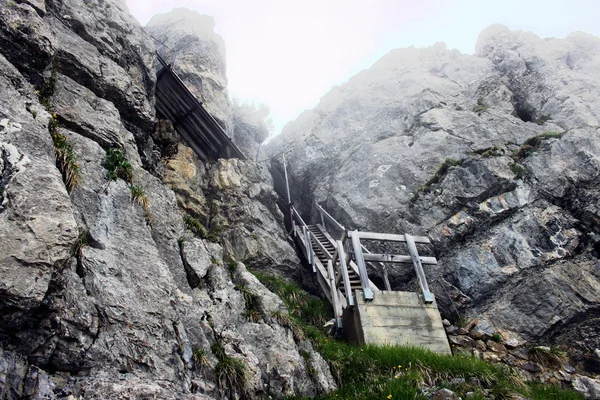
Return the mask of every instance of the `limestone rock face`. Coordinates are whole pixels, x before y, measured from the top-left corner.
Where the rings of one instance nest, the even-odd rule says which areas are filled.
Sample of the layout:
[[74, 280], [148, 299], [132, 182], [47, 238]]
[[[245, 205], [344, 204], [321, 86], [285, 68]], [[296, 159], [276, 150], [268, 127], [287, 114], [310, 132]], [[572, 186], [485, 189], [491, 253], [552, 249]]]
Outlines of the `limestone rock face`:
[[229, 135], [233, 132], [232, 111], [228, 96], [227, 87], [225, 52], [225, 44], [221, 36], [214, 32], [215, 22], [213, 18], [185, 8], [176, 8], [170, 12], [153, 16], [146, 26], [148, 32], [159, 41], [158, 50], [167, 63], [173, 63], [173, 68], [196, 97], [200, 99], [205, 107], [217, 120]]
[[[584, 334], [574, 326], [594, 326], [594, 311], [600, 305], [598, 263], [600, 143], [599, 136], [600, 38], [576, 32], [563, 39], [542, 39], [532, 34], [493, 25], [479, 36], [476, 55], [464, 55], [440, 43], [428, 48], [395, 50], [323, 97], [319, 105], [286, 125], [282, 134], [266, 146], [271, 155], [287, 151], [294, 200], [307, 218], [313, 211], [312, 200], [322, 204], [347, 227], [384, 232], [424, 234], [431, 236], [439, 265], [425, 268], [441, 308], [449, 315], [458, 312], [484, 316], [480, 325], [505, 330], [505, 336], [530, 340], [549, 339], [567, 342], [591, 351], [598, 343], [598, 333]], [[394, 288], [415, 288], [410, 268], [397, 265], [389, 271]], [[559, 337], [560, 330], [570, 332]]]
[[[271, 315], [288, 313], [283, 303], [249, 272], [243, 262], [260, 269], [301, 271], [294, 249], [286, 242], [269, 174], [264, 168], [237, 160], [202, 164], [164, 123], [155, 128], [153, 103], [155, 74], [153, 41], [128, 13], [123, 1], [28, 1], [2, 1], [0, 11], [0, 149], [0, 398], [89, 399], [204, 399], [234, 396], [310, 396], [332, 390], [335, 386], [328, 366], [307, 340], [299, 339]], [[217, 383], [218, 360], [211, 350], [217, 345], [223, 348], [223, 355], [240, 360], [246, 372], [243, 388], [226, 388]], [[65, 142], [76, 158], [70, 166], [80, 172], [79, 183], [67, 192], [54, 148], [65, 149], [51, 134]], [[131, 166], [131, 177], [109, 180], [107, 150], [119, 149]], [[194, 215], [212, 230], [211, 241], [192, 236], [184, 224], [183, 213]], [[224, 75], [222, 52], [215, 52], [214, 64], [198, 64], [215, 76]], [[227, 98], [224, 87], [205, 88], [209, 102]], [[260, 309], [249, 309], [242, 290], [251, 291]]]
[[233, 121], [234, 127], [233, 138], [236, 144], [244, 153], [250, 159], [255, 159], [257, 155], [260, 146], [269, 135], [269, 128], [266, 122], [269, 111], [268, 107], [245, 103], [243, 104], [233, 104]]

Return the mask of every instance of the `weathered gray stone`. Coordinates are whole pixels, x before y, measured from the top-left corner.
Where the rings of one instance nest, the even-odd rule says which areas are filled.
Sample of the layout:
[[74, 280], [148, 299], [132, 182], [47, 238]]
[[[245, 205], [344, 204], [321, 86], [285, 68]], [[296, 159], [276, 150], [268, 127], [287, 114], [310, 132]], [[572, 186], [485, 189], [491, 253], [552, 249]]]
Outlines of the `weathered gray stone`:
[[574, 389], [584, 395], [586, 399], [600, 399], [600, 381], [597, 379], [593, 379], [585, 376], [577, 375], [572, 378], [572, 384]]
[[454, 392], [448, 389], [444, 388], [437, 391], [433, 394], [432, 400], [458, 400], [459, 398]]
[[[153, 128], [154, 44], [127, 12], [123, 2], [110, 0], [91, 4], [68, 0], [49, 2], [28, 1], [6, 2], [0, 8], [0, 97], [6, 100], [0, 104], [0, 301], [2, 333], [0, 340], [0, 398], [89, 398], [124, 398], [205, 399], [223, 396], [214, 382], [214, 369], [218, 361], [210, 346], [219, 341], [229, 356], [240, 359], [246, 367], [249, 379], [244, 390], [251, 399], [260, 392], [275, 396], [314, 396], [336, 389], [326, 361], [285, 321], [286, 309], [282, 301], [269, 291], [240, 262], [230, 271], [229, 260], [234, 257], [267, 270], [280, 266], [300, 274], [299, 260], [285, 237], [267, 169], [234, 160], [205, 166], [186, 153], [175, 169], [165, 157], [173, 156], [171, 147], [185, 154], [185, 148], [174, 135], [158, 135]], [[78, 185], [68, 194], [55, 164], [55, 152], [48, 128], [51, 116], [40, 103], [35, 89], [50, 95], [47, 105], [59, 122], [58, 130], [72, 147], [81, 175]], [[133, 182], [140, 196], [136, 201], [130, 184], [121, 179], [109, 181], [105, 167], [106, 149], [119, 146], [133, 167]], [[181, 210], [200, 217], [210, 227], [213, 221], [226, 227], [218, 239], [227, 247], [193, 238], [185, 230]], [[205, 75], [224, 76], [224, 59], [216, 52], [214, 62], [194, 68], [206, 68]], [[212, 105], [229, 107], [223, 81], [214, 86]], [[248, 292], [256, 296], [258, 310], [248, 310]], [[205, 354], [207, 364], [197, 365], [200, 352]], [[198, 283], [190, 285], [190, 270]], [[181, 183], [169, 190], [168, 182]], [[165, 175], [165, 183], [156, 177]]]
[[[324, 96], [319, 105], [287, 124], [282, 133], [265, 147], [272, 157], [286, 149], [294, 203], [304, 215], [314, 214], [313, 201], [319, 202], [347, 228], [430, 235], [440, 264], [424, 268], [442, 311], [451, 316], [457, 308], [469, 315], [481, 316], [480, 329], [492, 335], [499, 330], [517, 340], [536, 340], [553, 335], [553, 327], [584, 323], [578, 319], [600, 303], [600, 281], [595, 263], [600, 217], [598, 179], [600, 175], [599, 106], [600, 80], [595, 72], [600, 64], [600, 39], [579, 32], [564, 39], [542, 39], [531, 34], [494, 25], [480, 35], [475, 56], [464, 55], [439, 43], [427, 49], [405, 49], [392, 51], [373, 66]], [[415, 284], [403, 268], [389, 268], [393, 289], [406, 289]], [[555, 340], [573, 343], [584, 337], [574, 328]], [[461, 161], [436, 175], [437, 169], [449, 158]], [[548, 131], [561, 134], [531, 141], [522, 148], [526, 141]], [[281, 167], [275, 159], [272, 166], [276, 177]]]
[[[60, 173], [56, 167], [51, 137], [44, 123], [48, 122], [47, 113], [36, 119], [26, 108], [35, 101], [34, 90], [8, 61], [0, 55], [1, 72], [0, 77], [0, 97], [7, 99], [0, 107], [0, 120], [6, 120], [0, 138], [0, 156], [3, 160], [0, 172], [0, 187], [2, 191], [0, 209], [0, 291], [2, 295], [1, 307], [17, 307], [25, 310], [39, 306], [47, 292], [54, 271], [63, 268], [69, 259], [78, 234], [71, 203]], [[45, 196], [39, 195], [41, 189]]]
[[523, 369], [527, 371], [535, 373], [540, 372], [544, 369], [542, 367], [540, 364], [533, 362], [526, 362], [519, 366]]
[[159, 46], [159, 53], [169, 62], [177, 55], [173, 67], [195, 96], [201, 100], [204, 106], [219, 122], [228, 134], [233, 133], [232, 114], [232, 109], [228, 98], [225, 55], [225, 45], [221, 36], [214, 32], [215, 22], [213, 18], [185, 8], [176, 8], [168, 13], [154, 15], [146, 26], [146, 31], [166, 46]]

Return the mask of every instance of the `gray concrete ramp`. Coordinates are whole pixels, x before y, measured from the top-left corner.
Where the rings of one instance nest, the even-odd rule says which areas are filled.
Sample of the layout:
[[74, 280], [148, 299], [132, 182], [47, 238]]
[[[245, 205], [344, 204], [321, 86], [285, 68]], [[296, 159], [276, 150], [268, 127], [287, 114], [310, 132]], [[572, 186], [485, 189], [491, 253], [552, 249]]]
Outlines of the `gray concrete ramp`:
[[361, 291], [356, 291], [356, 306], [352, 309], [348, 309], [344, 319], [344, 327], [349, 337], [360, 344], [395, 344], [422, 347], [441, 354], [451, 354], [451, 352], [436, 302], [425, 304], [418, 293], [408, 292], [380, 291], [376, 294], [372, 302], [365, 302]]

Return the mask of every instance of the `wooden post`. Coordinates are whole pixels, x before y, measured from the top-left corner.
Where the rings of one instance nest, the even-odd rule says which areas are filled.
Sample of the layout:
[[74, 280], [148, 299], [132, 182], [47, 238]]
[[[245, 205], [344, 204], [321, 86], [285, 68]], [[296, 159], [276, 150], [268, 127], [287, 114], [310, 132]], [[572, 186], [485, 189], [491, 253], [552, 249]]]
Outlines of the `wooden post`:
[[325, 231], [327, 230], [325, 225], [323, 212], [320, 210], [319, 210], [321, 222], [321, 225]]
[[340, 329], [342, 326], [342, 318], [341, 320], [342, 310], [341, 305], [338, 296], [338, 291], [335, 285], [335, 277], [333, 269], [333, 265], [331, 260], [327, 260], [328, 279], [330, 288], [330, 292], [332, 300], [332, 304], [334, 309], [334, 313], [336, 321], [336, 326]]
[[386, 265], [382, 263], [381, 265], [382, 269], [384, 284], [387, 291], [392, 291], [388, 276], [387, 267]]
[[405, 234], [406, 241], [408, 249], [410, 253], [415, 271], [417, 275], [418, 279], [423, 295], [425, 303], [429, 304], [433, 302], [433, 296], [429, 289], [427, 281], [415, 243], [414, 239], [411, 235]]
[[289, 185], [287, 170], [287, 165], [286, 161], [285, 152], [283, 154], [283, 160], [284, 172], [286, 187], [287, 197], [288, 207], [290, 211], [290, 220], [291, 228], [294, 232], [294, 235], [296, 235], [294, 228], [294, 219], [291, 201]]
[[366, 266], [357, 230], [355, 230], [351, 236], [356, 262], [358, 266], [361, 285], [365, 301], [369, 301], [373, 300], [373, 292], [369, 284], [368, 274], [366, 268]]
[[345, 290], [347, 301], [348, 306], [354, 306], [354, 300], [349, 278], [348, 270], [347, 269], [346, 258], [344, 250], [344, 245], [342, 241], [337, 241], [337, 245], [338, 249], [339, 259]]

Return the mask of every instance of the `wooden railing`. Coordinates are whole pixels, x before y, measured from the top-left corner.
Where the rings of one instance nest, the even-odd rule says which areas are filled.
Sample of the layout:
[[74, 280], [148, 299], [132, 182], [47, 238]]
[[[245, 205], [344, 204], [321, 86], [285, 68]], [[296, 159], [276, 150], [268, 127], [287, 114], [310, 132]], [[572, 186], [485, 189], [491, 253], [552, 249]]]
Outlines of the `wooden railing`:
[[[411, 262], [415, 270], [420, 287], [424, 302], [433, 303], [433, 296], [430, 292], [422, 264], [437, 264], [437, 260], [433, 257], [420, 257], [415, 243], [430, 244], [429, 238], [416, 236], [354, 231], [350, 232], [319, 205], [315, 203], [320, 219], [320, 230], [329, 237], [328, 241], [333, 241], [335, 250], [332, 255], [324, 243], [315, 236], [293, 205], [290, 205], [290, 214], [294, 235], [301, 235], [304, 256], [317, 276], [317, 281], [333, 306], [337, 326], [342, 327], [342, 315], [344, 309], [355, 305], [355, 301], [349, 277], [348, 267], [351, 266], [358, 275], [363, 296], [366, 301], [372, 301], [375, 296], [374, 292], [375, 288], [369, 279], [366, 262], [374, 263], [380, 267], [386, 290], [391, 290], [386, 267], [384, 263], [402, 263]], [[386, 241], [406, 243], [410, 255], [378, 254], [371, 253], [360, 241]], [[340, 239], [332, 239], [327, 228], [333, 228], [341, 235]], [[315, 252], [315, 248], [321, 252], [326, 260], [326, 266], [319, 260]], [[345, 294], [338, 289], [342, 282]]]

